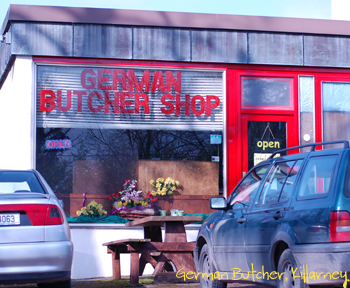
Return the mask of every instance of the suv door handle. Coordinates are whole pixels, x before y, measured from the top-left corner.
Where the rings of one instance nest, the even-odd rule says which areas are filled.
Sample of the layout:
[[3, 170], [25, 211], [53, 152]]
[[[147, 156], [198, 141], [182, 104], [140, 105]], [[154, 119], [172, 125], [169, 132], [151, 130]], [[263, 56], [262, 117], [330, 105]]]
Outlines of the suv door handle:
[[275, 212], [277, 213], [273, 215], [273, 217], [275, 220], [279, 220], [278, 219], [283, 217], [283, 214], [278, 211], [279, 212]]
[[244, 223], [246, 220], [246, 218], [240, 218], [236, 221], [239, 223]]

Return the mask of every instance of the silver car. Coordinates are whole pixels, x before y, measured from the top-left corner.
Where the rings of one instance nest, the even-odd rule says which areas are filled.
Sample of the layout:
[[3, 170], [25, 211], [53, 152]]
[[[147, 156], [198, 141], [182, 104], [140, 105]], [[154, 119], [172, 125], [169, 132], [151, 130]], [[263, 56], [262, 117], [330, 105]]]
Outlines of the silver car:
[[38, 287], [71, 287], [71, 272], [73, 249], [73, 245], [71, 241], [70, 230], [63, 210], [59, 200], [39, 172], [32, 170], [24, 171], [0, 170], [0, 284], [17, 283], [38, 283]]

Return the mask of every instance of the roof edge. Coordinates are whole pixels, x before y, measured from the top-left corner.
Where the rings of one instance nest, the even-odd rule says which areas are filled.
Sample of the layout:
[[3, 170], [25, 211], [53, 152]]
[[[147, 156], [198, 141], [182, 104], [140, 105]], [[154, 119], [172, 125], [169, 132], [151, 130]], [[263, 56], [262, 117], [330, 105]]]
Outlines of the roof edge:
[[155, 11], [114, 9], [49, 6], [11, 4], [3, 23], [2, 28], [2, 34], [6, 33], [12, 21], [27, 22], [39, 22], [97, 24], [124, 25], [133, 26], [150, 26], [178, 28], [219, 29], [270, 32], [318, 34], [339, 35], [350, 35], [350, 21], [336, 20], [328, 20], [301, 18], [269, 17], [265, 16], [251, 16], [219, 14]]

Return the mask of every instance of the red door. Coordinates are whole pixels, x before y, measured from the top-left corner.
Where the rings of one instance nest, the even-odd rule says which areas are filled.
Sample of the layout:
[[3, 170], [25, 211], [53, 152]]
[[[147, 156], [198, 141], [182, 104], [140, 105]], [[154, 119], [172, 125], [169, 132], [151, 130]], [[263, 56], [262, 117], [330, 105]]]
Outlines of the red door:
[[[269, 157], [274, 151], [285, 148], [299, 145], [298, 112], [298, 74], [288, 71], [235, 70], [237, 71], [228, 71], [227, 125], [227, 195], [229, 195], [245, 173], [257, 163]], [[297, 151], [287, 152], [290, 153], [296, 153]]]

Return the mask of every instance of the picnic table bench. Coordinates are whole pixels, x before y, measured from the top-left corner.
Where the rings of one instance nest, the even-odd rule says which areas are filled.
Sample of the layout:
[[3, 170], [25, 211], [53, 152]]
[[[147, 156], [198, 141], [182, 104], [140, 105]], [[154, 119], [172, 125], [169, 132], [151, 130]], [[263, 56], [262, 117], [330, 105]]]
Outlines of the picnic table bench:
[[[108, 247], [108, 253], [112, 253], [112, 259], [113, 279], [121, 279], [120, 253], [130, 253], [131, 257], [130, 262], [130, 284], [137, 284], [139, 280], [139, 276], [142, 276], [146, 264], [150, 263], [155, 269], [158, 263], [156, 257], [160, 257], [160, 253], [171, 253], [192, 252], [196, 242], [176, 243], [154, 242], [150, 242], [150, 239], [124, 239], [120, 240], [112, 241], [102, 244]], [[142, 256], [139, 258], [139, 253]]]
[[[168, 269], [170, 264], [168, 263], [170, 260], [178, 271], [180, 267], [187, 271], [195, 271], [195, 267], [193, 259], [193, 249], [196, 242], [187, 242], [184, 224], [201, 221], [202, 216], [151, 216], [141, 219], [135, 220], [126, 224], [127, 227], [140, 226], [144, 227], [145, 238], [139, 239], [124, 239], [112, 241], [102, 244], [108, 248], [108, 253], [112, 253], [113, 279], [121, 279], [120, 262], [120, 253], [130, 253], [131, 257], [130, 262], [130, 284], [137, 284], [141, 275], [142, 275], [146, 264], [150, 263], [154, 269], [153, 277]], [[162, 243], [162, 239], [160, 227], [165, 225], [165, 239]], [[155, 232], [157, 233], [150, 233], [150, 231]]]

